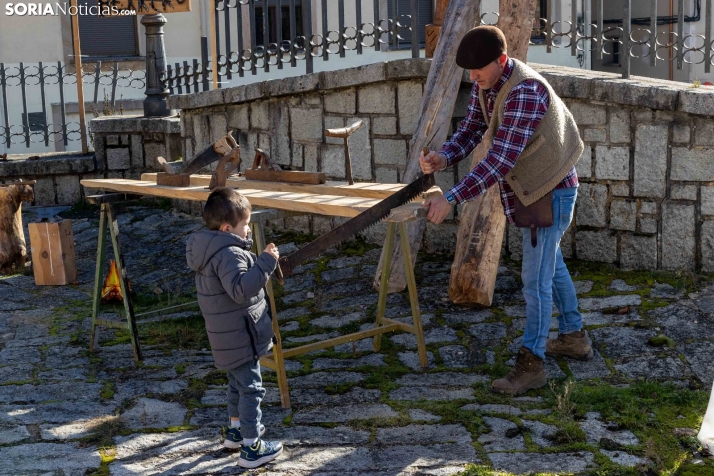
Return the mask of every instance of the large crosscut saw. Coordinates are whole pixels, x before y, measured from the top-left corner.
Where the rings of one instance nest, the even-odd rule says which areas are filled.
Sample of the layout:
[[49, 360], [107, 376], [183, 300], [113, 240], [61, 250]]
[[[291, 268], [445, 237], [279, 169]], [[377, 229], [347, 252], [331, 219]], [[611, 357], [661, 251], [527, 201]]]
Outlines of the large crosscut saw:
[[355, 235], [359, 232], [387, 217], [392, 209], [408, 203], [430, 189], [435, 183], [433, 173], [422, 176], [392, 195], [327, 233], [321, 236], [304, 247], [293, 253], [279, 259], [279, 266], [276, 273], [279, 282], [285, 277], [292, 275], [295, 267], [318, 256], [328, 249]]

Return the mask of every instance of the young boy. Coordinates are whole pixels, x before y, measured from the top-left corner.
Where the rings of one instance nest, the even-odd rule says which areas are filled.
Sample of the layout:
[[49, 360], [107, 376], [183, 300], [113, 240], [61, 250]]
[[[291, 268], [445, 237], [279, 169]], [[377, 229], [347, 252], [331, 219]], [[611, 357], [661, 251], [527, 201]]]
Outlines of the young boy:
[[259, 257], [250, 252], [252, 241], [248, 236], [251, 206], [246, 198], [233, 189], [218, 188], [209, 195], [204, 208], [203, 217], [208, 230], [196, 232], [188, 240], [186, 254], [189, 267], [196, 272], [196, 285], [199, 304], [206, 323], [206, 328], [216, 365], [219, 369], [228, 371], [228, 407], [230, 423], [226, 430], [225, 447], [231, 449], [241, 449], [238, 464], [245, 468], [255, 468], [276, 458], [284, 450], [281, 443], [260, 440], [265, 428], [261, 423], [260, 403], [265, 394], [260, 372], [259, 358], [271, 348], [273, 336], [270, 308], [265, 298], [265, 285], [276, 267], [279, 256], [277, 247], [271, 242]]

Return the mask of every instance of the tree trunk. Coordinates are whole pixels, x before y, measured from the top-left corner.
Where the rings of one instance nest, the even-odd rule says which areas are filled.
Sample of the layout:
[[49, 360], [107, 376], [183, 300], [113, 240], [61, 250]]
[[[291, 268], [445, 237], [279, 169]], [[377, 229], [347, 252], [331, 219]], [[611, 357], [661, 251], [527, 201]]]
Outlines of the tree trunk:
[[[494, 186], [473, 201], [466, 203], [462, 209], [457, 237], [457, 243], [449, 287], [449, 297], [456, 304], [480, 306], [490, 306], [492, 302], [506, 221], [500, 199], [498, 187]], [[498, 26], [506, 36], [509, 56], [525, 62], [535, 9], [535, 0], [506, 1], [501, 0]], [[472, 168], [484, 158], [487, 150], [477, 146], [472, 159]]]
[[21, 208], [22, 201], [33, 201], [33, 191], [31, 186], [26, 184], [18, 185], [0, 185], [0, 274], [6, 274], [23, 268], [27, 257], [26, 244], [22, 225]]
[[[409, 183], [416, 179], [420, 172], [419, 159], [420, 152], [425, 145], [431, 149], [438, 148], [445, 142], [452, 118], [454, 106], [463, 76], [463, 69], [458, 67], [455, 62], [455, 56], [458, 45], [463, 37], [473, 26], [479, 16], [480, 0], [450, 0], [444, 20], [444, 25], [429, 72], [421, 105], [420, 117], [414, 134], [410, 142], [409, 153], [405, 171], [402, 177], [402, 183]], [[405, 272], [402, 260], [401, 247], [397, 241], [394, 248], [388, 292], [398, 292], [406, 288]], [[416, 259], [426, 225], [426, 219], [409, 220], [408, 229], [412, 260]], [[382, 255], [373, 285], [376, 290], [380, 286]]]

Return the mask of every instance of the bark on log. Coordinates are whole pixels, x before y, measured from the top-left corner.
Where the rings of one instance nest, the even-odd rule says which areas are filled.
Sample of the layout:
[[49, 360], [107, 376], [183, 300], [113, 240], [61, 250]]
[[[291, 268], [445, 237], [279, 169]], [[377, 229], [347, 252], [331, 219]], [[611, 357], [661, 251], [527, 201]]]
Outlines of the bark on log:
[[[431, 149], [440, 148], [446, 139], [453, 114], [453, 110], [463, 75], [463, 70], [456, 65], [455, 60], [456, 49], [462, 38], [473, 26], [475, 21], [479, 18], [480, 0], [450, 0], [444, 21], [444, 25], [430, 69], [425, 88], [425, 93], [422, 100], [420, 117], [414, 134], [410, 142], [409, 153], [405, 171], [402, 177], [402, 183], [409, 183], [416, 179], [420, 172], [419, 159], [420, 152], [425, 145]], [[390, 293], [402, 291], [406, 286], [406, 281], [401, 249], [398, 240], [394, 248], [388, 291]], [[426, 219], [417, 219], [408, 222], [408, 229], [412, 260], [415, 261], [420, 247], [426, 225]], [[381, 276], [381, 265], [384, 253], [382, 254], [373, 285], [374, 289], [379, 289]]]
[[[475, 200], [464, 205], [462, 209], [457, 237], [457, 242], [448, 291], [450, 299], [456, 304], [478, 306], [490, 306], [492, 302], [506, 221], [500, 199], [498, 187], [494, 186]], [[535, 9], [535, 0], [522, 0], [517, 2], [501, 0], [498, 26], [506, 36], [509, 56], [525, 62]], [[488, 153], [485, 148], [477, 147], [473, 154], [472, 168]]]
[[21, 206], [23, 201], [33, 201], [33, 188], [29, 185], [22, 185], [8, 185], [0, 186], [0, 274], [7, 274], [15, 270], [23, 269], [27, 256], [26, 244], [22, 225]]

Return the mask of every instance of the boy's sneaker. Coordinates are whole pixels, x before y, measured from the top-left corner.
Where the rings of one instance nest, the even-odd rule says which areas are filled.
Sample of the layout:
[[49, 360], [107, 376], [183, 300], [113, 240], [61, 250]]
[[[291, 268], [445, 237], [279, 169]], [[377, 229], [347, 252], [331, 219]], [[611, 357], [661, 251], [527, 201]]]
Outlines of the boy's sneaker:
[[[242, 445], [243, 437], [240, 432], [240, 428], [228, 427], [223, 427], [224, 442], [223, 444], [225, 448], [232, 449], [240, 449]], [[265, 433], [265, 426], [262, 424], [260, 424], [260, 437]]]
[[238, 461], [238, 465], [244, 468], [255, 468], [271, 461], [278, 457], [283, 452], [283, 446], [281, 442], [272, 442], [264, 441], [259, 438], [253, 445], [247, 446], [243, 446], [240, 453], [240, 457]]

